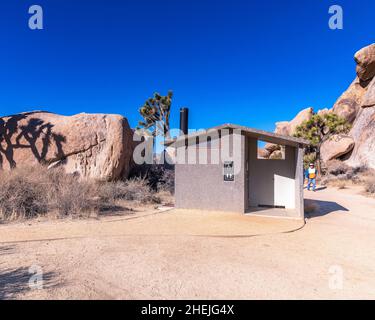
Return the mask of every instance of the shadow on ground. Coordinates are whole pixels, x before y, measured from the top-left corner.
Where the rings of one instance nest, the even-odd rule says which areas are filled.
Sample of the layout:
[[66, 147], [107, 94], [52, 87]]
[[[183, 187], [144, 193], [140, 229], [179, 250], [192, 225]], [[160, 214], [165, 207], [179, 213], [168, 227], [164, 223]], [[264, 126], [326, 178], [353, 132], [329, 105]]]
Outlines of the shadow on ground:
[[[26, 293], [32, 290], [39, 290], [37, 289], [32, 289], [29, 284], [31, 280], [32, 284], [33, 277], [36, 273], [35, 268], [25, 267], [20, 267], [15, 269], [7, 268], [0, 266], [0, 300], [13, 299], [17, 298], [18, 295]], [[53, 280], [56, 278], [56, 274], [52, 272], [48, 272], [46, 273], [42, 273], [41, 276], [43, 286], [42, 289], [48, 289], [56, 286], [56, 282]], [[11, 255], [15, 250], [14, 246], [0, 246], [0, 256]]]
[[[321, 187], [316, 187], [315, 192], [317, 192], [327, 189], [327, 187], [325, 186], [319, 186]], [[303, 186], [305, 187], [303, 189], [308, 191], [310, 192], [314, 192], [311, 187], [309, 191], [307, 188], [307, 186]]]
[[10, 246], [6, 245], [8, 246], [0, 246], [0, 256], [4, 255], [11, 254], [15, 251], [15, 247], [14, 246]]
[[[0, 271], [0, 300], [11, 299], [17, 298], [17, 295], [25, 293], [32, 290], [41, 290], [39, 289], [32, 289], [29, 284], [30, 279], [34, 274], [29, 272], [29, 268], [22, 267], [15, 269], [6, 269]], [[42, 289], [48, 289], [55, 286], [53, 279], [55, 278], [55, 274], [51, 272], [42, 274], [43, 284]]]
[[138, 211], [134, 209], [129, 207], [123, 206], [111, 205], [107, 205], [109, 206], [103, 206], [100, 211], [98, 215], [98, 217], [102, 217], [125, 216], [131, 216], [136, 214], [137, 212]]
[[305, 214], [308, 219], [324, 216], [331, 213], [339, 211], [346, 212], [350, 211], [336, 202], [330, 201], [326, 201], [309, 199], [305, 199], [305, 206], [311, 206], [311, 204], [315, 207], [313, 211], [309, 212], [305, 212]]

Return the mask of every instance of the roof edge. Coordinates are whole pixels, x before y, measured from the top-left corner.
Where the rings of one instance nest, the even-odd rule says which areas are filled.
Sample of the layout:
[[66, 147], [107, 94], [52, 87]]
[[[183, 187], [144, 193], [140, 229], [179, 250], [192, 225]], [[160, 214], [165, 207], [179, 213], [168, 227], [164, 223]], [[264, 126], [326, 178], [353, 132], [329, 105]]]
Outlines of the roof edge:
[[169, 146], [177, 142], [182, 141], [186, 139], [190, 139], [205, 135], [208, 131], [213, 130], [231, 129], [236, 130], [240, 130], [245, 133], [251, 134], [265, 138], [276, 139], [282, 140], [288, 142], [295, 144], [300, 144], [305, 146], [310, 145], [310, 142], [304, 139], [300, 138], [283, 135], [249, 127], [238, 125], [231, 123], [224, 123], [224, 124], [206, 129], [206, 132], [199, 131], [185, 136], [181, 136], [173, 140], [165, 141], [164, 145]]

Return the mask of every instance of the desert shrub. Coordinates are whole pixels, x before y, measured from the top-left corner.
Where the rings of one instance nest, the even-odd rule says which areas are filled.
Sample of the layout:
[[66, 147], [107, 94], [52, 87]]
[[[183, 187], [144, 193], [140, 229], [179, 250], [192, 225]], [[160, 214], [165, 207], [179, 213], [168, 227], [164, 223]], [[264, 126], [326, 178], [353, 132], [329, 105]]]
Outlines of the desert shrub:
[[366, 192], [370, 193], [371, 194], [375, 194], [375, 178], [371, 178], [373, 179], [370, 179], [366, 182], [365, 187]]
[[122, 200], [135, 201], [143, 203], [160, 203], [160, 200], [155, 193], [151, 189], [146, 180], [142, 178], [133, 178], [125, 181], [107, 182], [99, 185], [99, 196], [102, 202], [107, 202], [111, 204], [115, 204], [117, 200]]
[[352, 167], [339, 160], [332, 160], [325, 163], [324, 170], [324, 175], [321, 182], [324, 185], [329, 185], [341, 188], [344, 182], [346, 185], [351, 184], [364, 184], [367, 180], [366, 176], [371, 176], [372, 171], [365, 166], [361, 166]]
[[326, 163], [326, 172], [335, 176], [346, 174], [353, 169], [347, 165], [343, 162], [339, 160], [331, 160]]
[[167, 164], [153, 164], [151, 165], [145, 164], [143, 165], [135, 166], [132, 170], [130, 174], [131, 178], [141, 178], [145, 180], [152, 190], [157, 192], [161, 191], [165, 192], [169, 192], [174, 195], [174, 166]]
[[326, 170], [326, 174], [329, 174], [340, 177], [339, 176], [343, 177], [344, 176], [348, 179], [350, 179], [355, 176], [359, 174], [366, 174], [370, 170], [365, 166], [361, 165], [353, 167], [349, 166], [345, 163], [339, 160], [330, 160], [325, 164]]
[[38, 170], [30, 170], [28, 167], [21, 170], [18, 169], [11, 172], [0, 171], [0, 217], [4, 219], [15, 219], [22, 217], [30, 218], [38, 214], [47, 212], [48, 208], [47, 200], [44, 194], [46, 180], [42, 181], [43, 177], [41, 177]]
[[72, 175], [65, 174], [62, 170], [56, 169], [57, 170], [48, 171], [48, 175], [52, 178], [49, 186], [50, 190], [46, 193], [48, 198], [49, 208], [49, 212], [55, 212], [58, 216], [77, 215], [84, 215], [96, 212], [99, 210], [100, 204], [97, 197], [98, 189], [95, 182], [86, 180], [79, 180], [79, 178]]
[[26, 219], [48, 214], [55, 217], [74, 216], [87, 216], [100, 211], [107, 209], [122, 200], [134, 201], [140, 203], [161, 203], [161, 198], [150, 186], [146, 179], [136, 178], [124, 181], [110, 182], [97, 182], [93, 180], [89, 180], [81, 179], [77, 176], [68, 174], [61, 168], [56, 168], [48, 169], [42, 166], [27, 167], [17, 168], [10, 171], [6, 171], [0, 170], [0, 220], [9, 220]]
[[86, 181], [80, 180], [76, 177], [66, 174], [59, 168], [48, 170], [44, 167], [40, 166], [33, 166], [13, 169], [12, 171], [0, 171], [0, 219], [7, 220], [13, 220], [23, 218], [31, 218], [49, 213], [60, 216], [73, 215], [82, 215], [96, 210], [98, 205], [94, 198], [96, 191], [96, 187], [94, 183]]
[[157, 183], [157, 189], [159, 193], [161, 191], [168, 192], [171, 194], [174, 194], [175, 182], [175, 171], [171, 169], [165, 169], [158, 182]]

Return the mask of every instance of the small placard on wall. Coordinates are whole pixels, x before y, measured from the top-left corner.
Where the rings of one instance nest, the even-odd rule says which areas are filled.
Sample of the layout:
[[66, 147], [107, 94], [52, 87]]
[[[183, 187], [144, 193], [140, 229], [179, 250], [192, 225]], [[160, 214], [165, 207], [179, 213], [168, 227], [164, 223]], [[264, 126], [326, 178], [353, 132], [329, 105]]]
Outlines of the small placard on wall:
[[224, 164], [224, 181], [234, 181], [234, 162], [232, 161], [225, 161]]

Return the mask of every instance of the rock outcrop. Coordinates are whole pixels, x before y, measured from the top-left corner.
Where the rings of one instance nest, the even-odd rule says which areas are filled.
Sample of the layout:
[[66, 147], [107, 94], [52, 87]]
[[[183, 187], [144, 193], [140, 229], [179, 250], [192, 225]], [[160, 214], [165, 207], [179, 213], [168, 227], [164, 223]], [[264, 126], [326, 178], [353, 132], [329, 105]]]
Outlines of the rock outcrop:
[[356, 120], [350, 133], [353, 138], [355, 142], [355, 146], [351, 155], [347, 162], [351, 166], [366, 166], [370, 168], [375, 168], [375, 107], [371, 107], [369, 108], [363, 108], [358, 115]]
[[363, 98], [362, 107], [365, 108], [371, 107], [375, 107], [375, 76], [372, 81], [369, 85], [366, 93]]
[[340, 134], [336, 134], [331, 137], [327, 140], [323, 142], [320, 150], [321, 154], [321, 159], [326, 162], [330, 160], [337, 159], [353, 150], [355, 144], [353, 138], [347, 135]]
[[67, 173], [73, 173], [85, 178], [92, 178], [106, 180], [112, 180], [129, 174], [133, 146], [132, 141], [132, 132], [126, 119], [119, 115], [91, 114], [80, 114], [72, 116], [64, 116], [51, 113], [37, 111], [0, 118], [0, 166], [5, 169], [38, 163], [46, 164], [50, 167], [57, 166], [63, 166]]
[[360, 107], [358, 111], [350, 134], [353, 138], [355, 142], [355, 146], [347, 163], [352, 166], [366, 166], [371, 168], [375, 168], [375, 43], [358, 51], [355, 56], [355, 60], [358, 64], [356, 69], [357, 75], [361, 82], [360, 84], [364, 91], [359, 102]]

